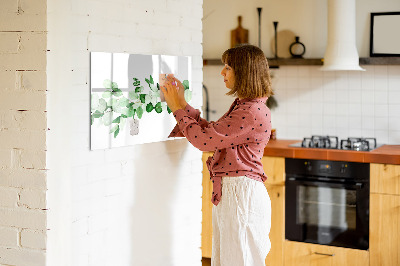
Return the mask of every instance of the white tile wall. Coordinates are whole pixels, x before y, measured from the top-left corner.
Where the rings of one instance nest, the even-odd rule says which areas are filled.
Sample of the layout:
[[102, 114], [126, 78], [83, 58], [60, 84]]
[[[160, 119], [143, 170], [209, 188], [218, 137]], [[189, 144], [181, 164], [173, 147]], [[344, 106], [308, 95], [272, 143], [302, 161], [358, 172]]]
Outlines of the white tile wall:
[[[318, 66], [282, 66], [278, 69], [270, 69], [273, 76], [273, 86], [279, 107], [272, 111], [272, 126], [277, 129], [277, 137], [283, 139], [300, 139], [307, 136], [322, 134], [327, 135], [336, 135], [340, 138], [355, 137], [376, 137], [378, 142], [384, 144], [400, 144], [400, 66], [382, 65], [365, 65], [366, 72], [339, 71], [335, 72], [321, 72]], [[212, 120], [216, 120], [226, 111], [233, 99], [223, 95], [227, 91], [219, 74], [220, 66], [205, 66], [204, 71], [204, 84], [210, 89], [210, 109], [218, 111], [211, 115]]]

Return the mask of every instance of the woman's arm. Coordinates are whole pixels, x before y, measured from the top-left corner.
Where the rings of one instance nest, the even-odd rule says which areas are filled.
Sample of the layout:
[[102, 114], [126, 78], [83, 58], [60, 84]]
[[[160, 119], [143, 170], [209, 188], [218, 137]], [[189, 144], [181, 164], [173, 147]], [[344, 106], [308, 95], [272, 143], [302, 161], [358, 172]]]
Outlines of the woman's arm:
[[[200, 117], [200, 111], [194, 108], [187, 103], [184, 97], [184, 91], [185, 89], [182, 83], [177, 79], [175, 77], [167, 76], [167, 81], [164, 88], [163, 86], [161, 89], [164, 94], [165, 99], [168, 105], [172, 111], [176, 111], [178, 109], [183, 109], [186, 113], [189, 116], [196, 120], [203, 127], [208, 125], [209, 123], [208, 121]], [[172, 131], [168, 137], [183, 137], [184, 135], [180, 132], [178, 124], [177, 124]]]
[[174, 116], [178, 122], [180, 132], [188, 139], [191, 144], [202, 151], [209, 151], [217, 149], [222, 149], [232, 147], [250, 142], [256, 141], [255, 137], [257, 132], [256, 127], [263, 127], [262, 123], [258, 125], [253, 115], [249, 110], [239, 109], [233, 110], [229, 115], [222, 118], [217, 122], [211, 123], [207, 126], [203, 127], [194, 119], [186, 114], [184, 110], [179, 109], [174, 112]]

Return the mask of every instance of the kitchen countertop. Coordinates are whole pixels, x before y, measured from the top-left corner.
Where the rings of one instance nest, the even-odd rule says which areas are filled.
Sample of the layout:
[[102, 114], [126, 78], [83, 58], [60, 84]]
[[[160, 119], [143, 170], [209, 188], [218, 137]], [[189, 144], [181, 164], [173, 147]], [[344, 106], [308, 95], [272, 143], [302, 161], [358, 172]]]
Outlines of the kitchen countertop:
[[264, 156], [271, 156], [291, 158], [311, 159], [322, 160], [347, 161], [355, 162], [376, 163], [396, 164], [400, 164], [400, 145], [383, 145], [371, 151], [364, 151], [340, 150], [332, 149], [306, 148], [296, 147], [291, 147], [288, 145], [302, 141], [300, 140], [270, 140], [264, 151]]

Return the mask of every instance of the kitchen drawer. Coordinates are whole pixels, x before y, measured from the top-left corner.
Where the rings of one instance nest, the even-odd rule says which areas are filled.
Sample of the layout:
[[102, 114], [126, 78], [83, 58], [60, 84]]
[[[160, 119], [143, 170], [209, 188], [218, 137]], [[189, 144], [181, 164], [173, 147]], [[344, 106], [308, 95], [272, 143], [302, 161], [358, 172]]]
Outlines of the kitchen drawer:
[[369, 253], [368, 251], [345, 248], [321, 245], [290, 241], [286, 240], [285, 243], [285, 249], [284, 253], [285, 261], [284, 265], [287, 266], [349, 266], [364, 266], [369, 265]]
[[371, 193], [380, 193], [385, 194], [400, 195], [400, 165], [382, 164], [376, 164], [370, 163], [370, 189]]
[[265, 182], [265, 184], [276, 185], [284, 185], [285, 183], [285, 158], [283, 157], [279, 157], [263, 156], [261, 163], [262, 161], [264, 171], [268, 178]]

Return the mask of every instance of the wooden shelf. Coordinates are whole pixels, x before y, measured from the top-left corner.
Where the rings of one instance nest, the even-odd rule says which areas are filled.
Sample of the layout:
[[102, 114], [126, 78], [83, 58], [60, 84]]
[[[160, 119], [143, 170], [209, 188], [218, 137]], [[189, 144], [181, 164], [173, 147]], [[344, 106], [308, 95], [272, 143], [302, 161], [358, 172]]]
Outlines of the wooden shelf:
[[[321, 58], [277, 58], [279, 59], [272, 58], [268, 58], [268, 63], [271, 68], [278, 67], [282, 65], [322, 65], [323, 63]], [[209, 65], [222, 65], [222, 63], [220, 59], [205, 59], [204, 58], [203, 63], [204, 66]]]
[[360, 65], [400, 65], [400, 57], [368, 57], [366, 58], [360, 58], [359, 63], [360, 61]]
[[[276, 68], [280, 66], [307, 65], [323, 65], [323, 58], [279, 58], [277, 59], [273, 58], [269, 58], [268, 60], [270, 68]], [[368, 57], [359, 59], [360, 65], [400, 65], [400, 57]], [[210, 65], [208, 66], [217, 65], [222, 65], [221, 59], [203, 59], [203, 66]]]

